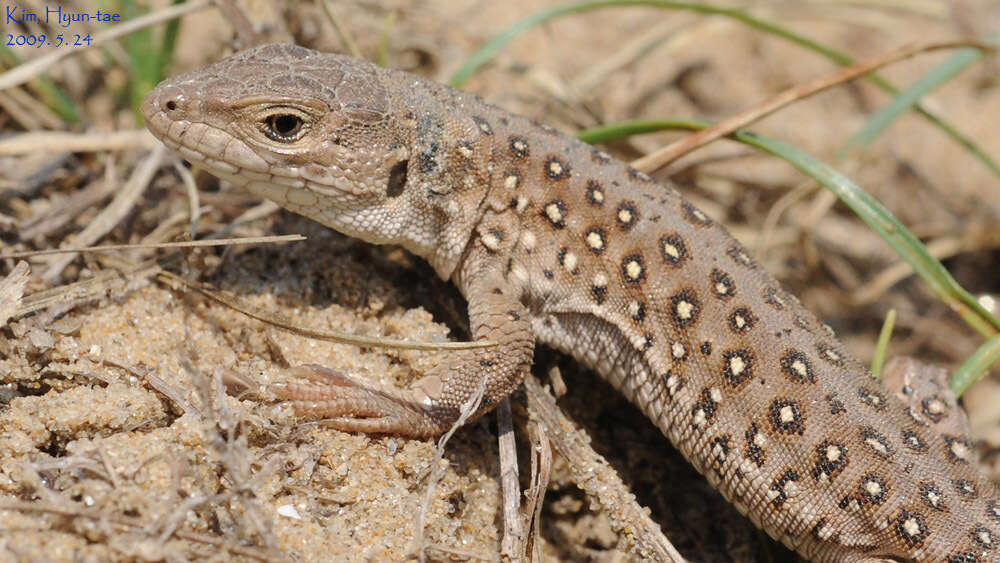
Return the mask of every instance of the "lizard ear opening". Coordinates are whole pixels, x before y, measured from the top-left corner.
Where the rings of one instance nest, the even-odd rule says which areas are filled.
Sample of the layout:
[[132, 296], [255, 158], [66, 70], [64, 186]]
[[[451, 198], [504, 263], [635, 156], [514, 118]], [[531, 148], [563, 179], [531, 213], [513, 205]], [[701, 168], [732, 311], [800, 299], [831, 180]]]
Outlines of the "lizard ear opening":
[[395, 164], [390, 171], [386, 195], [392, 199], [402, 194], [406, 183], [408, 164], [408, 160], [404, 160]]

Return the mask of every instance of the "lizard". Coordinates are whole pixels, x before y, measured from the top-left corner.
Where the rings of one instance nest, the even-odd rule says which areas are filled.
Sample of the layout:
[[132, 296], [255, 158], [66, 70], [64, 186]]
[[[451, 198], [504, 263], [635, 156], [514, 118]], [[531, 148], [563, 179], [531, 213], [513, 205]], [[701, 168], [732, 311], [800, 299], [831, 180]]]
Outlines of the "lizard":
[[477, 416], [489, 411], [518, 386], [532, 362], [536, 340], [567, 354], [604, 377], [642, 411], [723, 496], [764, 531], [808, 559], [820, 562], [999, 561], [1000, 499], [997, 488], [977, 467], [972, 443], [952, 426], [936, 426], [949, 404], [934, 397], [917, 400], [887, 390], [838, 342], [832, 331], [789, 294], [724, 229], [668, 185], [550, 127], [503, 110], [470, 93], [342, 55], [277, 44], [250, 48], [205, 68], [169, 78], [148, 95], [141, 107], [149, 130], [184, 159], [222, 179], [345, 234], [375, 244], [395, 244], [426, 260], [440, 278], [454, 282], [466, 300], [472, 338], [497, 343], [494, 347], [453, 351], [406, 389], [385, 389], [318, 368], [311, 378], [325, 384], [289, 386], [277, 394], [300, 414], [344, 431], [432, 438], [458, 421], [462, 407], [481, 394]]

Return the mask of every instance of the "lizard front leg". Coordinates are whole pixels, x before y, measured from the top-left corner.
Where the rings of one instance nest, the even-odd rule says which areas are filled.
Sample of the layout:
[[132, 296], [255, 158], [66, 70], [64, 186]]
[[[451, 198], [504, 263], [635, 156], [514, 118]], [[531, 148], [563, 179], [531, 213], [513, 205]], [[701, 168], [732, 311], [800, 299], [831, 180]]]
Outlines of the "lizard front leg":
[[525, 308], [513, 295], [499, 274], [484, 272], [470, 280], [468, 290], [470, 326], [475, 340], [496, 342], [494, 347], [448, 352], [445, 359], [407, 389], [381, 388], [318, 366], [299, 366], [298, 373], [320, 384], [275, 386], [274, 391], [279, 398], [289, 401], [299, 416], [312, 420], [322, 419], [326, 425], [348, 432], [385, 433], [411, 437], [435, 436], [447, 430], [460, 418], [463, 407], [482, 392], [482, 397], [476, 417], [491, 409], [518, 386], [532, 361], [534, 338]]

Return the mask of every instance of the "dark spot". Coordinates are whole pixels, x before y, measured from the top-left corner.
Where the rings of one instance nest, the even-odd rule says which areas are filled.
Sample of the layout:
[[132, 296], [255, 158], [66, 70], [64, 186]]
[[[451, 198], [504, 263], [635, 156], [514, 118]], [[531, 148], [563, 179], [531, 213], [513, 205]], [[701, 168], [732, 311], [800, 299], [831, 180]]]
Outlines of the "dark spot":
[[974, 542], [984, 549], [992, 549], [995, 545], [996, 540], [993, 532], [984, 526], [977, 523], [970, 531], [970, 535]]
[[596, 148], [591, 148], [591, 154], [593, 159], [597, 162], [602, 164], [606, 164], [612, 162], [612, 158], [606, 153]]
[[551, 201], [542, 207], [541, 213], [550, 223], [554, 229], [561, 229], [565, 227], [565, 219], [567, 212], [566, 206], [562, 200], [557, 199]]
[[804, 426], [805, 416], [802, 407], [797, 401], [787, 398], [779, 398], [771, 403], [769, 410], [769, 419], [773, 428], [778, 432], [786, 434], [796, 434], [801, 435], [804, 431]]
[[727, 254], [739, 265], [747, 267], [753, 267], [754, 265], [753, 261], [743, 248], [738, 245], [732, 245], [727, 250]]
[[524, 137], [518, 136], [511, 136], [509, 139], [509, 147], [514, 157], [519, 159], [527, 157], [530, 153], [528, 142]]
[[947, 413], [948, 408], [946, 403], [936, 394], [921, 400], [922, 412], [931, 420], [935, 423], [939, 422]]
[[861, 431], [861, 439], [877, 456], [884, 458], [888, 458], [894, 453], [894, 449], [888, 439], [872, 427], [864, 427]]
[[639, 284], [646, 278], [646, 272], [642, 255], [638, 253], [633, 253], [624, 257], [621, 264], [621, 274], [624, 281], [630, 284]]
[[686, 219], [695, 224], [703, 226], [710, 225], [712, 222], [710, 218], [692, 204], [684, 200], [681, 205], [683, 213]]
[[736, 292], [736, 287], [731, 277], [726, 273], [717, 268], [713, 269], [710, 276], [713, 290], [716, 296], [723, 300], [726, 300], [734, 296]]
[[643, 344], [642, 348], [644, 351], [652, 348], [654, 340], [654, 336], [651, 332], [646, 332], [643, 336]]
[[736, 350], [727, 350], [722, 354], [723, 360], [723, 373], [726, 380], [734, 387], [738, 388], [742, 386], [747, 382], [753, 379], [755, 367], [755, 358], [752, 352], [748, 349], [738, 349]]
[[760, 432], [759, 428], [756, 423], [751, 423], [751, 425], [745, 434], [746, 446], [744, 452], [744, 456], [752, 461], [759, 467], [763, 467], [766, 459], [765, 453], [761, 446], [757, 443], [759, 439], [758, 436]]
[[554, 278], [554, 274], [551, 270], [547, 269], [543, 269], [543, 274], [546, 278], [550, 280]]
[[1000, 524], [1000, 504], [995, 501], [989, 501], [986, 512], [987, 517]]
[[522, 318], [518, 312], [511, 310], [513, 311], [508, 311], [507, 313], [509, 320], [514, 321], [518, 321]]
[[771, 485], [769, 489], [777, 494], [771, 503], [774, 508], [780, 508], [785, 501], [790, 497], [786, 488], [789, 483], [798, 481], [800, 478], [796, 471], [788, 469], [776, 480]]
[[718, 403], [713, 399], [710, 389], [704, 388], [701, 393], [700, 399], [693, 407], [691, 412], [692, 416], [692, 426], [695, 428], [700, 428], [712, 423], [718, 407]]
[[637, 222], [638, 222], [639, 216], [637, 208], [633, 202], [629, 201], [624, 201], [618, 205], [616, 212], [616, 219], [621, 229], [626, 232], [632, 229]]
[[822, 481], [831, 480], [838, 476], [849, 463], [848, 453], [848, 449], [843, 443], [834, 441], [826, 441], [815, 447], [816, 459], [812, 473], [814, 479]]
[[869, 504], [878, 505], [883, 504], [887, 497], [888, 487], [885, 480], [873, 473], [867, 473], [862, 478], [858, 486], [858, 493], [859, 497]]
[[598, 207], [602, 206], [604, 203], [606, 195], [601, 185], [594, 180], [589, 180], [586, 187], [586, 196], [589, 203]]
[[786, 305], [786, 301], [779, 290], [771, 286], [766, 286], [763, 291], [763, 297], [766, 302], [777, 310], [783, 310]]
[[391, 168], [387, 185], [387, 197], [394, 198], [401, 195], [404, 190], [407, 178], [408, 160], [404, 160], [397, 163]]
[[594, 295], [595, 300], [598, 305], [603, 304], [606, 298], [607, 290], [606, 286], [598, 286], [594, 285], [596, 286], [591, 286], [591, 290], [593, 297]]
[[835, 349], [834, 347], [824, 343], [819, 343], [816, 347], [820, 358], [838, 367], [842, 367], [844, 364], [843, 354]]
[[603, 228], [597, 226], [588, 228], [584, 235], [584, 241], [588, 249], [593, 253], [597, 255], [601, 254], [606, 249], [607, 241], [606, 233]]
[[646, 305], [641, 301], [633, 301], [629, 307], [629, 314], [632, 320], [638, 323], [640, 323], [644, 321], [646, 317]]
[[688, 256], [688, 252], [684, 241], [680, 235], [673, 233], [661, 237], [660, 244], [661, 255], [665, 263], [675, 266], [682, 264]]
[[807, 357], [801, 352], [794, 350], [787, 350], [781, 359], [780, 363], [783, 371], [791, 381], [798, 383], [815, 383], [816, 379], [811, 363]]
[[731, 438], [729, 435], [715, 436], [710, 442], [710, 450], [717, 465], [723, 464], [730, 453], [732, 449], [730, 444]]
[[702, 355], [706, 356], [710, 356], [712, 353], [712, 345], [710, 341], [705, 341], [701, 343], [700, 348]]
[[436, 156], [439, 150], [439, 145], [435, 142], [430, 144], [428, 148], [417, 156], [418, 163], [418, 167], [421, 172], [425, 174], [429, 174], [435, 171], [438, 166]]
[[836, 415], [845, 413], [846, 409], [842, 401], [837, 397], [836, 393], [833, 393], [826, 395], [825, 399], [830, 407], [830, 411], [831, 415]]
[[555, 156], [549, 156], [544, 164], [544, 173], [549, 179], [556, 180], [562, 180], [568, 178], [570, 175], [570, 167], [567, 163]]
[[942, 511], [948, 510], [944, 504], [944, 497], [942, 492], [934, 483], [928, 482], [921, 482], [919, 486], [919, 493], [922, 499], [927, 506], [935, 510]]
[[701, 305], [692, 289], [684, 289], [671, 297], [671, 313], [674, 323], [678, 328], [683, 329], [697, 322], [701, 309]]
[[920, 546], [930, 533], [926, 525], [924, 517], [918, 513], [909, 511], [902, 509], [896, 520], [896, 524], [894, 528], [896, 534], [905, 545], [911, 548]]
[[750, 331], [755, 326], [757, 319], [749, 309], [745, 307], [741, 307], [734, 310], [730, 315], [728, 319], [729, 325], [732, 330], [737, 333], [745, 333]]
[[928, 450], [928, 446], [924, 440], [915, 432], [910, 430], [906, 430], [902, 432], [903, 443], [906, 447], [911, 450], [918, 453], [924, 453]]
[[971, 552], [966, 551], [964, 552], [960, 552], [952, 555], [947, 559], [947, 563], [980, 563], [979, 557], [975, 554]]
[[886, 404], [886, 400], [883, 394], [870, 388], [864, 387], [858, 388], [858, 395], [862, 402], [877, 411], [884, 411]]
[[978, 492], [973, 482], [965, 479], [958, 479], [952, 481], [956, 491], [962, 496], [969, 499], [973, 499], [978, 498]]
[[472, 116], [472, 120], [474, 121], [481, 132], [486, 135], [492, 135], [493, 131], [491, 126], [487, 120], [481, 117], [477, 116]]
[[952, 463], [969, 463], [972, 452], [972, 444], [967, 440], [959, 436], [944, 435], [943, 437], [946, 443], [946, 449], [948, 457]]

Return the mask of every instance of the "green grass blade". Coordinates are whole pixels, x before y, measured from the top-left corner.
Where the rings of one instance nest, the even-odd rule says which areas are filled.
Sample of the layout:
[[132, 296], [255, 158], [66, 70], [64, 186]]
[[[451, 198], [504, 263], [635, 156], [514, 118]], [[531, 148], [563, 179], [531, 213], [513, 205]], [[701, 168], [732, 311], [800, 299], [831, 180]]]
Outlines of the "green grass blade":
[[884, 364], [888, 353], [888, 347], [894, 327], [897, 315], [896, 310], [892, 308], [888, 313], [881, 328], [871, 366], [871, 370], [873, 377], [877, 380], [881, 381]]
[[[894, 249], [899, 256], [913, 267], [916, 273], [930, 286], [934, 293], [954, 310], [973, 328], [985, 337], [992, 337], [1000, 328], [1000, 322], [970, 294], [958, 284], [942, 264], [929, 253], [921, 242], [882, 205], [849, 179], [828, 165], [796, 148], [776, 140], [766, 138], [747, 131], [738, 131], [731, 136], [739, 141], [781, 158], [834, 192], [848, 207]], [[599, 135], [604, 141], [657, 130], [682, 128], [692, 130], [702, 130], [711, 123], [683, 120], [627, 122], [578, 133], [578, 138], [585, 141]], [[611, 132], [615, 132], [619, 137], [612, 137]]]
[[[911, 109], [926, 95], [973, 63], [983, 58], [987, 53], [980, 49], [967, 48], [961, 49], [906, 90], [900, 93], [891, 103], [871, 117], [863, 128], [850, 138], [838, 155], [838, 161], [849, 153], [863, 151], [897, 118], [906, 111]], [[966, 148], [976, 154], [996, 175], [1000, 176], [1000, 168], [975, 145], [966, 145]], [[985, 40], [990, 44], [996, 44], [1000, 39], [1000, 33], [994, 33]]]
[[[606, 8], [625, 7], [656, 7], [665, 9], [684, 10], [709, 15], [728, 17], [761, 31], [777, 36], [821, 55], [841, 66], [848, 66], [857, 62], [850, 55], [819, 43], [776, 24], [755, 17], [740, 9], [719, 7], [693, 2], [678, 2], [666, 0], [585, 0], [543, 10], [518, 21], [503, 32], [489, 41], [469, 57], [465, 63], [451, 78], [452, 86], [461, 86], [487, 62], [491, 60], [509, 43], [521, 34], [542, 23], [558, 17]], [[969, 152], [1000, 179], [1000, 165], [970, 138], [917, 102], [911, 107]], [[895, 86], [874, 72], [866, 78], [888, 94], [896, 95], [900, 92]]]
[[1000, 335], [995, 335], [978, 348], [953, 374], [949, 383], [949, 388], [959, 397], [976, 381], [985, 374], [990, 367], [1000, 360]]
[[[79, 122], [79, 115], [76, 105], [68, 94], [52, 80], [42, 75], [28, 82], [26, 86], [37, 95], [42, 102], [57, 115], [70, 124]], [[4, 70], [15, 67], [23, 62], [15, 52], [5, 45], [0, 44], [0, 74]]]

